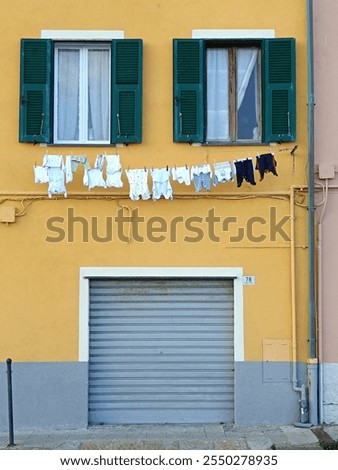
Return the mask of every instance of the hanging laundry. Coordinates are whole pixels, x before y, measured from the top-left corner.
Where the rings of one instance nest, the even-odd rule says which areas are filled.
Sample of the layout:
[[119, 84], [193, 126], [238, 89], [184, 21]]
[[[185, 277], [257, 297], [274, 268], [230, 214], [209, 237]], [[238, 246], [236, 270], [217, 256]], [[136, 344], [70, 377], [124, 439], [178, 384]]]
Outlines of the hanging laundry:
[[66, 183], [69, 183], [73, 181], [73, 174], [77, 171], [78, 165], [83, 164], [86, 170], [90, 169], [90, 165], [88, 161], [86, 156], [79, 156], [67, 155], [66, 158], [66, 163], [65, 167], [66, 175]]
[[237, 187], [241, 187], [243, 180], [244, 180], [251, 184], [252, 185], [256, 185], [256, 183], [254, 177], [253, 163], [251, 158], [247, 158], [248, 159], [234, 161], [234, 164], [236, 169]]
[[233, 182], [234, 180], [234, 170], [232, 165], [231, 162], [222, 162], [218, 163], [214, 163], [214, 171], [215, 175], [214, 176], [213, 184], [215, 187], [218, 183]]
[[43, 166], [33, 166], [34, 175], [34, 179], [35, 183], [47, 183], [49, 182], [48, 173], [48, 168]]
[[43, 162], [42, 166], [48, 167], [51, 168], [61, 168], [63, 165], [63, 159], [62, 155], [50, 155], [46, 154], [43, 158]]
[[95, 187], [102, 187], [106, 188], [106, 183], [103, 177], [103, 170], [102, 170], [98, 168], [90, 168], [89, 170], [85, 170], [84, 176], [83, 179], [83, 184], [88, 187], [89, 190]]
[[84, 175], [83, 180], [83, 184], [90, 190], [95, 187], [102, 187], [106, 188], [106, 182], [103, 177], [103, 168], [105, 160], [103, 155], [97, 155], [93, 168], [86, 169]]
[[173, 193], [169, 178], [170, 178], [170, 168], [161, 168], [159, 169], [153, 169], [150, 171], [153, 180], [152, 197], [153, 200], [158, 200], [163, 195], [165, 199], [173, 199]]
[[148, 171], [145, 167], [145, 169], [136, 169], [126, 170], [126, 174], [130, 187], [130, 191], [129, 195], [132, 200], [136, 201], [140, 199], [140, 196], [144, 200], [148, 200], [151, 196], [148, 185]]
[[263, 154], [256, 157], [256, 165], [255, 169], [259, 171], [260, 176], [260, 180], [261, 182], [264, 178], [264, 174], [270, 172], [274, 174], [276, 176], [278, 176], [276, 168], [277, 166], [277, 162], [275, 159], [274, 155], [271, 153], [266, 153], [268, 154]]
[[190, 173], [189, 167], [187, 166], [183, 166], [181, 167], [176, 167], [172, 168], [172, 172], [173, 180], [176, 181], [181, 184], [184, 183], [188, 186], [191, 184]]
[[64, 197], [67, 197], [67, 193], [65, 185], [65, 168], [64, 161], [62, 155], [44, 155], [43, 160], [43, 167], [47, 168], [48, 182], [49, 182], [48, 193], [50, 199], [54, 194], [64, 194]]
[[104, 165], [105, 161], [105, 156], [103, 155], [97, 155], [95, 160], [94, 167], [94, 168], [98, 169], [103, 170]]
[[119, 155], [104, 155], [105, 159], [107, 163], [106, 170], [106, 183], [107, 187], [115, 187], [119, 188], [123, 186], [123, 183], [121, 178], [122, 174], [122, 172]]
[[212, 172], [211, 168], [209, 164], [202, 164], [204, 165], [199, 165], [191, 167], [191, 179], [193, 180], [196, 192], [200, 192], [203, 188], [207, 190], [208, 191], [210, 191], [211, 184]]
[[63, 168], [59, 168], [49, 167], [48, 170], [48, 178], [49, 180], [48, 195], [50, 199], [54, 194], [64, 194], [64, 197], [67, 197], [67, 193], [65, 185], [65, 175], [64, 166]]

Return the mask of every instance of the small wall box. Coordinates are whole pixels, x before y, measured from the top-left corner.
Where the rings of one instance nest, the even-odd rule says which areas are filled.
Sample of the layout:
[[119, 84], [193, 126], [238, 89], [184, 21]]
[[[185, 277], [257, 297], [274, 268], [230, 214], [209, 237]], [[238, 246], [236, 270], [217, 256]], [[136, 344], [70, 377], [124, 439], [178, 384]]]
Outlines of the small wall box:
[[11, 223], [15, 222], [15, 208], [13, 207], [0, 207], [0, 221], [4, 223]]

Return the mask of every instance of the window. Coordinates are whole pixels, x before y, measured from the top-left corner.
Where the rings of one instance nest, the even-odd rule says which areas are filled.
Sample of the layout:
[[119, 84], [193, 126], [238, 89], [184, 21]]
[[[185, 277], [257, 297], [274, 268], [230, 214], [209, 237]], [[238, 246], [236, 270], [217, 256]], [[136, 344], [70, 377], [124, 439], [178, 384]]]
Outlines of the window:
[[79, 46], [68, 44], [62, 44], [55, 47], [55, 72], [54, 77], [55, 89], [54, 124], [54, 143], [110, 143], [110, 54], [110, 45], [103, 45]]
[[295, 39], [234, 40], [230, 41], [222, 40], [184, 39], [174, 41], [174, 142], [198, 142], [208, 144], [239, 144], [295, 140]]
[[106, 145], [112, 143], [126, 143], [141, 142], [142, 136], [142, 40], [113, 40], [109, 42], [84, 43], [68, 42], [58, 42], [48, 39], [23, 39], [21, 43], [21, 62], [20, 131], [20, 142], [60, 144]]

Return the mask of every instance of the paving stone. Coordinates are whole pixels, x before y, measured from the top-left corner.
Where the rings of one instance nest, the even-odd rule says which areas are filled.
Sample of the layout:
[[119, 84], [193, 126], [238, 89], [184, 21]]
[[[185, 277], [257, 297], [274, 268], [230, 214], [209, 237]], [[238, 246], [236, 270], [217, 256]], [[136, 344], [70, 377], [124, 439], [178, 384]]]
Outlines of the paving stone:
[[244, 450], [248, 449], [248, 447], [245, 440], [244, 439], [232, 440], [226, 439], [222, 439], [224, 440], [215, 440], [214, 443], [214, 449], [217, 450]]
[[184, 440], [184, 439], [179, 442], [179, 449], [182, 450], [204, 450], [213, 449], [213, 442], [208, 440], [197, 440], [199, 439], [191, 440]]
[[338, 426], [325, 426], [324, 429], [328, 434], [331, 438], [337, 441], [338, 441]]
[[141, 441], [132, 441], [124, 440], [126, 441], [121, 440], [123, 441], [114, 441], [114, 447], [112, 447], [116, 450], [142, 450], [143, 448], [143, 442]]
[[269, 438], [262, 433], [260, 433], [260, 434], [248, 436], [246, 440], [249, 449], [254, 450], [266, 450], [271, 449], [273, 443], [270, 438]]
[[150, 450], [162, 450], [167, 449], [167, 445], [162, 441], [150, 440], [146, 440], [148, 441], [144, 441], [143, 445], [143, 449]]
[[114, 441], [87, 441], [89, 442], [84, 442], [80, 445], [80, 449], [83, 450], [111, 450], [115, 449], [114, 445]]
[[318, 441], [317, 437], [313, 434], [310, 428], [299, 428], [291, 426], [281, 426], [281, 430], [286, 434], [288, 444], [294, 445], [298, 445], [313, 444], [317, 443]]

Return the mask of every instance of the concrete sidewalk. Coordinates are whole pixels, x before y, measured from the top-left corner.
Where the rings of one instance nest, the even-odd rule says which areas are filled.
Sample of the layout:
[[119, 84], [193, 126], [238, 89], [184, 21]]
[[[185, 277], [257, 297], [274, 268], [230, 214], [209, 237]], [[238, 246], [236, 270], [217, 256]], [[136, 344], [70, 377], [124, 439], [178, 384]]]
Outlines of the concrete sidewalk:
[[14, 447], [8, 447], [9, 438], [8, 433], [0, 432], [0, 450], [31, 450], [35, 449], [54, 450], [149, 450], [153, 449], [174, 450], [223, 450], [272, 450], [295, 449], [308, 450], [337, 449], [338, 433], [338, 426], [330, 426], [311, 428], [301, 428], [293, 426], [284, 426], [234, 427], [217, 424], [209, 425], [135, 425], [90, 427], [86, 429], [64, 430], [48, 430], [18, 431], [14, 433]]

